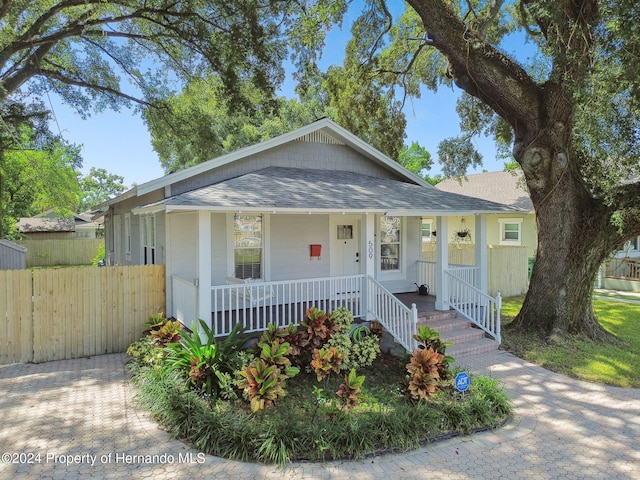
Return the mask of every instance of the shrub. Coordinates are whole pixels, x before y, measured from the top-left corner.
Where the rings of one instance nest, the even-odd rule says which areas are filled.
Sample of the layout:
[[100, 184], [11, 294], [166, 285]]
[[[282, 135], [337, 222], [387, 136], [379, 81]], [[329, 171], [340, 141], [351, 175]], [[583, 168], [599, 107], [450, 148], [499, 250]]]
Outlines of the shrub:
[[181, 337], [181, 326], [180, 322], [176, 321], [167, 320], [160, 328], [152, 330], [150, 334], [157, 346], [164, 347], [170, 343], [176, 343], [180, 341]]
[[348, 409], [357, 405], [360, 392], [366, 376], [357, 376], [355, 369], [351, 369], [349, 373], [344, 378], [344, 383], [340, 385], [336, 395], [345, 402], [345, 407]]
[[216, 399], [223, 391], [225, 396], [231, 396], [229, 376], [235, 371], [235, 356], [239, 348], [245, 341], [242, 335], [242, 326], [237, 324], [227, 338], [220, 342], [216, 341], [213, 330], [201, 319], [200, 326], [206, 339], [204, 344], [201, 335], [194, 323], [191, 332], [181, 331], [181, 338], [179, 343], [168, 344], [165, 365], [165, 370], [176, 372], [185, 379], [187, 384], [205, 394], [210, 399]]

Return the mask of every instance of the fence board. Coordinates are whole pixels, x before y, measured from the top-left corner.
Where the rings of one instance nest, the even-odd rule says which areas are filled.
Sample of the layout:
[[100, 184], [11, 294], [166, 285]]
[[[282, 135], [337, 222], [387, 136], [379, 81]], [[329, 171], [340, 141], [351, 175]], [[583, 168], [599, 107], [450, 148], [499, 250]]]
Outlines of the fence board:
[[44, 239], [42, 240], [25, 240], [17, 242], [27, 248], [26, 256], [27, 268], [38, 266], [77, 265], [86, 265], [91, 264], [93, 258], [97, 255], [99, 246], [104, 244], [104, 239]]
[[[494, 295], [499, 291], [503, 297], [519, 295], [526, 293], [528, 286], [528, 258], [527, 247], [490, 245], [488, 249], [488, 288], [489, 294]], [[475, 265], [475, 245], [453, 245], [449, 244], [449, 264], [462, 265]], [[435, 261], [436, 244], [423, 247], [422, 260]]]
[[15, 271], [0, 271], [0, 364], [31, 361], [42, 362], [125, 351], [128, 345], [139, 338], [143, 329], [143, 324], [152, 314], [165, 309], [165, 275], [164, 265], [120, 267], [51, 269]]

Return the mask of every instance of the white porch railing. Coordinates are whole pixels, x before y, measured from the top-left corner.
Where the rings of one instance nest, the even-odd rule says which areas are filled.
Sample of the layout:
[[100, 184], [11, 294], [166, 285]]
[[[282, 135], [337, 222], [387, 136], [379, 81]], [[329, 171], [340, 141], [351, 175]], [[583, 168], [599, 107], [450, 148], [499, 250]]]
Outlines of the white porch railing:
[[374, 279], [368, 276], [367, 288], [368, 300], [367, 311], [375, 317], [383, 326], [408, 352], [412, 352], [416, 348], [417, 342], [412, 337], [414, 333], [417, 333], [417, 311], [415, 303], [410, 309], [401, 302], [390, 292]]
[[270, 282], [256, 282], [245, 284], [221, 285], [211, 287], [212, 303], [212, 321], [217, 336], [224, 336], [229, 334], [236, 323], [241, 322], [245, 327], [247, 332], [256, 332], [266, 330], [269, 323], [283, 328], [291, 324], [298, 325], [303, 319], [307, 309], [314, 306], [329, 313], [340, 307], [347, 307], [355, 317], [362, 317], [362, 292], [364, 275], [304, 279]]
[[482, 329], [491, 336], [499, 343], [501, 343], [501, 330], [500, 317], [502, 302], [500, 293], [494, 298], [483, 292], [461, 277], [467, 276], [465, 271], [461, 272], [456, 268], [445, 271], [445, 276], [449, 305], [464, 317]]
[[179, 320], [184, 324], [188, 326], [197, 319], [197, 288], [192, 279], [191, 281], [172, 275], [171, 279], [172, 285], [172, 317]]
[[417, 284], [420, 285], [425, 284], [429, 286], [429, 290], [431, 294], [436, 294], [436, 262], [432, 261], [418, 260], [417, 277], [418, 275]]

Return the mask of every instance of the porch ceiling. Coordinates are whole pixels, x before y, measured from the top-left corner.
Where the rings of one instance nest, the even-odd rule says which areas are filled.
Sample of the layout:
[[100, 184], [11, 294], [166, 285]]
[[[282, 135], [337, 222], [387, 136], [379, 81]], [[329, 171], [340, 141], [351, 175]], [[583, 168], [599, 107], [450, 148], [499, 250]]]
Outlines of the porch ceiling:
[[264, 169], [178, 195], [143, 207], [139, 211], [156, 210], [163, 207], [169, 210], [256, 210], [285, 212], [306, 211], [343, 211], [353, 212], [362, 211], [385, 212], [392, 214], [419, 215], [432, 214], [453, 215], [457, 214], [515, 212], [520, 210], [496, 203], [395, 180], [367, 176], [352, 172], [274, 167]]

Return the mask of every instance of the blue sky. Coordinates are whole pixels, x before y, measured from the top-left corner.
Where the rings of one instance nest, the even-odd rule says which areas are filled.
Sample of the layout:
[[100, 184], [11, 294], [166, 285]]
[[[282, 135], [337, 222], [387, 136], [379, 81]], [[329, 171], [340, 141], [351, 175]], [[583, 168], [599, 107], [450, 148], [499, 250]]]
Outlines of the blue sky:
[[[152, 180], [164, 175], [157, 155], [152, 149], [150, 136], [141, 118], [130, 110], [124, 109], [119, 112], [108, 111], [92, 115], [87, 119], [83, 119], [52, 94], [51, 104], [57, 123], [51, 124], [54, 131], [60, 130], [65, 138], [71, 143], [82, 145], [83, 173], [88, 173], [91, 167], [104, 168], [111, 173], [123, 176], [127, 187]], [[430, 152], [433, 159], [437, 160], [437, 144], [444, 139], [457, 135], [459, 131], [459, 120], [455, 111], [455, 103], [460, 92], [458, 88], [441, 87], [437, 93], [424, 90], [422, 98], [408, 101], [405, 107], [407, 124], [405, 144], [416, 141]], [[350, 34], [347, 26], [341, 30], [335, 29], [328, 38], [326, 51], [338, 53], [332, 55], [326, 53], [320, 65], [324, 71], [329, 64], [341, 64], [344, 45]], [[484, 164], [482, 168], [491, 171], [503, 170], [504, 160], [496, 160], [495, 149], [492, 142], [488, 139], [476, 140], [476, 147], [483, 156]], [[433, 175], [440, 172], [440, 166], [436, 161], [430, 173]], [[286, 90], [281, 94], [286, 95]]]

